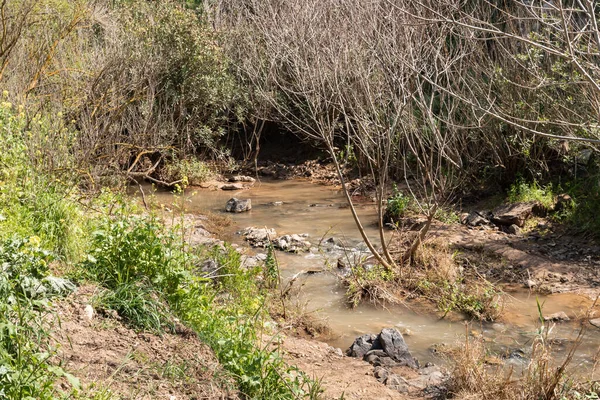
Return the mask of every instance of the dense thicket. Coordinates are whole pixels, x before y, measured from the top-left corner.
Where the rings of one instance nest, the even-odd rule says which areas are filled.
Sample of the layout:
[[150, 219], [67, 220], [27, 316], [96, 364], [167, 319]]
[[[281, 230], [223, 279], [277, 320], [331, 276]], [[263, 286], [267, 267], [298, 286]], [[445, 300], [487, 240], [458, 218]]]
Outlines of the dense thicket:
[[48, 159], [65, 157], [59, 150], [66, 150], [91, 185], [100, 177], [124, 171], [131, 177], [161, 178], [158, 172], [166, 160], [172, 161], [193, 154], [223, 156], [227, 154], [217, 143], [218, 138], [241, 118], [244, 101], [231, 74], [227, 58], [218, 43], [218, 35], [195, 10], [183, 7], [178, 1], [147, 2], [143, 1], [111, 2], [80, 0], [73, 1], [59, 0], [7, 0], [2, 3], [1, 69], [0, 84], [5, 91], [5, 97], [26, 113], [32, 122], [45, 114], [74, 133], [68, 139], [50, 134], [45, 152]]
[[[221, 1], [216, 20], [231, 36], [228, 50], [243, 76], [250, 81], [257, 97], [271, 107], [264, 117], [277, 119], [290, 129], [307, 137], [323, 139], [330, 144], [335, 136], [353, 147], [367, 164], [370, 159], [380, 168], [382, 159], [372, 160], [373, 148], [378, 151], [387, 145], [380, 141], [391, 139], [393, 151], [385, 166], [398, 177], [407, 174], [412, 178], [443, 173], [445, 185], [439, 191], [450, 190], [463, 181], [448, 182], [449, 178], [465, 177], [510, 182], [519, 174], [534, 178], [548, 178], [551, 169], [578, 152], [571, 142], [574, 138], [597, 139], [598, 53], [597, 9], [589, 9], [579, 1], [553, 2], [484, 1], [478, 2], [453, 0], [441, 1], [402, 0], [291, 2], [256, 0], [237, 2]], [[427, 176], [428, 184], [434, 184], [434, 176]]]
[[[196, 1], [176, 1], [6, 0], [1, 4], [0, 81], [7, 101], [23, 106], [31, 121], [47, 113], [74, 134], [48, 137], [48, 148], [66, 148], [89, 183], [121, 171], [134, 178], [151, 178], [166, 184], [178, 176], [160, 172], [164, 164], [193, 155], [222, 159], [228, 155], [219, 138], [237, 136], [244, 128], [257, 131], [263, 121], [277, 121], [280, 127], [347, 154], [353, 153], [360, 168], [385, 170], [397, 179], [405, 177], [422, 182], [420, 190], [429, 195], [452, 193], [456, 187], [477, 180], [511, 182], [519, 173], [537, 179], [548, 177], [556, 167], [571, 168], [579, 150], [570, 137], [596, 138], [598, 113], [598, 11], [586, 2], [464, 1], [397, 0], [290, 2], [267, 0], [228, 1], [206, 4]], [[47, 153], [50, 168], [64, 157]]]

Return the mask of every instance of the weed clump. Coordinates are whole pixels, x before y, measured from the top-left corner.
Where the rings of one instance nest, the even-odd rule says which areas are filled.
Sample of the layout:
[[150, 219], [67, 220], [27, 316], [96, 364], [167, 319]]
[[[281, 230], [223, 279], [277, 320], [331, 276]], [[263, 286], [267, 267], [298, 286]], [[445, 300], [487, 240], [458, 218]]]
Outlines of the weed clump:
[[[507, 400], [536, 400], [540, 399], [555, 400], [571, 400], [598, 399], [599, 392], [596, 382], [577, 383], [571, 378], [568, 370], [571, 366], [574, 353], [581, 341], [584, 331], [583, 327], [562, 361], [557, 360], [553, 355], [552, 343], [548, 338], [551, 327], [545, 326], [542, 318], [541, 325], [531, 343], [531, 350], [526, 363], [520, 371], [515, 371], [514, 367], [503, 364], [493, 365], [487, 361], [490, 357], [490, 353], [482, 338], [471, 338], [467, 335], [464, 343], [447, 354], [452, 370], [451, 378], [448, 384], [448, 395], [454, 398], [473, 398]], [[541, 315], [541, 306], [539, 310]]]
[[554, 208], [556, 195], [552, 185], [542, 186], [536, 181], [528, 183], [521, 178], [510, 186], [508, 193], [508, 200], [510, 203], [523, 202], [538, 202], [545, 210], [551, 210]]
[[26, 239], [15, 238], [0, 244], [0, 398], [13, 399], [54, 399], [58, 394], [54, 384], [57, 379], [65, 377], [72, 389], [79, 389], [79, 380], [52, 362], [56, 355], [57, 349], [52, 343], [52, 330], [56, 323], [51, 311], [49, 299], [53, 294], [42, 280], [47, 277], [48, 265], [52, 258], [51, 254], [39, 247], [39, 238], [33, 237]]

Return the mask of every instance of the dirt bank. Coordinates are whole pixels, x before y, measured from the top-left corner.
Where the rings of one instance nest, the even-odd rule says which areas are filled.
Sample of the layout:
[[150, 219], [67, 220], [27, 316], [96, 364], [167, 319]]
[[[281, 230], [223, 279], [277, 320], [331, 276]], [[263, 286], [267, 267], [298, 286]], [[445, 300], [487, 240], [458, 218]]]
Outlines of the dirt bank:
[[55, 331], [54, 336], [60, 347], [59, 358], [64, 368], [80, 379], [84, 389], [99, 392], [108, 391], [122, 399], [239, 399], [234, 382], [221, 367], [210, 348], [203, 343], [189, 330], [183, 329], [177, 334], [165, 334], [159, 336], [148, 333], [139, 333], [124, 326], [117, 318], [94, 314], [90, 319], [89, 308], [92, 298], [100, 290], [94, 286], [83, 286], [67, 298], [57, 302], [55, 306], [60, 322]]
[[284, 357], [289, 363], [297, 366], [310, 376], [321, 380], [324, 391], [324, 399], [409, 399], [397, 391], [390, 389], [378, 381], [373, 374], [373, 366], [364, 361], [342, 355], [339, 350], [319, 341], [288, 336], [283, 339], [282, 346], [284, 353]]

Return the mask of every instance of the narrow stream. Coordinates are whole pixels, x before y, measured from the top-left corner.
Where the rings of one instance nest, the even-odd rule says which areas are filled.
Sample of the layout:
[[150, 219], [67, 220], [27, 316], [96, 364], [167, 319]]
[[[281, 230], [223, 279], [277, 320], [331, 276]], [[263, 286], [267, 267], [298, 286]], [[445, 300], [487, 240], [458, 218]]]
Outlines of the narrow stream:
[[[314, 244], [331, 237], [344, 240], [347, 245], [360, 248], [360, 236], [342, 193], [330, 187], [312, 184], [301, 180], [257, 182], [252, 189], [234, 192], [188, 189], [185, 195], [187, 212], [200, 214], [204, 212], [224, 213], [225, 202], [232, 197], [252, 199], [252, 210], [246, 213], [229, 214], [235, 222], [227, 232], [226, 240], [243, 245], [245, 241], [235, 232], [249, 226], [274, 228], [278, 234], [309, 234], [309, 241]], [[331, 273], [308, 274], [303, 274], [301, 301], [307, 304], [307, 310], [313, 310], [326, 319], [335, 336], [327, 342], [344, 350], [350, 346], [356, 336], [366, 333], [378, 333], [383, 327], [396, 327], [401, 331], [409, 331], [405, 338], [412, 352], [423, 364], [430, 361], [436, 363], [441, 362], [431, 349], [441, 344], [453, 345], [460, 340], [464, 340], [466, 329], [464, 321], [451, 321], [438, 318], [430, 313], [418, 312], [411, 306], [398, 306], [387, 309], [376, 308], [369, 305], [362, 305], [355, 309], [348, 308], [344, 302], [344, 289]], [[583, 315], [592, 302], [587, 298], [571, 294], [562, 294], [539, 297], [523, 292], [512, 293], [505, 307], [503, 320], [495, 323], [473, 324], [467, 329], [482, 333], [497, 350], [506, 354], [518, 354], [522, 350], [527, 351], [538, 325], [537, 299], [544, 304], [544, 314], [564, 311], [569, 315]], [[322, 268], [328, 256], [322, 253], [294, 254], [278, 252], [277, 256], [285, 279], [301, 271]], [[600, 332], [590, 328], [575, 357], [575, 365], [583, 373], [593, 366], [594, 358], [600, 343]], [[557, 324], [554, 328], [551, 337], [555, 339], [557, 352], [564, 353], [569, 347], [569, 341], [575, 339], [578, 332], [579, 322]], [[376, 238], [378, 234], [376, 224], [376, 209], [373, 203], [357, 205], [358, 211], [370, 237]], [[158, 191], [155, 195], [160, 203], [169, 204], [173, 201], [172, 194]], [[512, 358], [510, 362], [521, 363], [519, 356]], [[334, 262], [340, 254], [333, 254], [329, 258]], [[276, 207], [272, 202], [284, 202]]]

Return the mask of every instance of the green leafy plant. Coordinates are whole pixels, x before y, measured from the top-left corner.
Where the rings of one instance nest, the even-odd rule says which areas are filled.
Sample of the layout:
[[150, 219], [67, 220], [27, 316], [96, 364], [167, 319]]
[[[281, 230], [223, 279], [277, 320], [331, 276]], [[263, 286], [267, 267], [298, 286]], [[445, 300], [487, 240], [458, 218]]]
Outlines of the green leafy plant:
[[0, 248], [0, 399], [54, 399], [58, 394], [54, 383], [63, 376], [75, 390], [79, 388], [78, 380], [53, 362], [57, 349], [52, 345], [51, 334], [55, 319], [49, 307], [48, 300], [43, 291], [38, 290], [47, 272], [47, 265], [50, 255], [37, 247], [39, 239], [33, 238], [28, 240], [16, 239], [3, 243]]
[[412, 201], [412, 199], [404, 194], [394, 185], [392, 195], [387, 201], [386, 216], [386, 220], [390, 220], [395, 221], [404, 216], [405, 214], [410, 208]]
[[186, 184], [193, 185], [198, 185], [212, 178], [215, 174], [208, 164], [197, 159], [193, 158], [194, 159], [184, 159], [182, 160], [176, 159], [166, 164], [166, 165], [162, 172], [163, 179], [168, 182], [182, 181]]
[[553, 209], [555, 196], [554, 191], [551, 185], [544, 187], [541, 186], [535, 181], [528, 183], [520, 177], [509, 189], [508, 194], [508, 201], [512, 203], [521, 202], [538, 202], [548, 210]]

